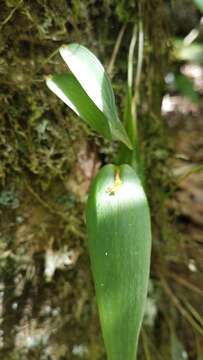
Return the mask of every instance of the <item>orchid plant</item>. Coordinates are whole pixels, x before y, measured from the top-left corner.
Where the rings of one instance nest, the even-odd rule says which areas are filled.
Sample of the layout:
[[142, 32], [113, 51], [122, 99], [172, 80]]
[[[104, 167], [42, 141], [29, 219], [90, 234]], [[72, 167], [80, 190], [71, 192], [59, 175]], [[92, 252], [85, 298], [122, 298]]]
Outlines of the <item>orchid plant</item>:
[[[86, 209], [86, 217], [88, 240], [88, 246], [102, 331], [107, 354], [108, 360], [135, 360], [137, 352], [138, 340], [143, 317], [147, 293], [150, 265], [151, 243], [151, 236], [150, 213], [139, 170], [141, 166], [139, 158], [138, 139], [136, 124], [135, 98], [138, 94], [133, 94], [133, 57], [136, 40], [136, 31], [134, 31], [129, 51], [128, 66], [128, 81], [126, 105], [123, 123], [119, 118], [111, 82], [103, 66], [94, 54], [84, 46], [74, 43], [63, 46], [59, 49], [60, 55], [69, 67], [67, 73], [50, 76], [46, 79], [47, 86], [84, 121], [100, 135], [110, 141], [118, 141], [120, 145], [115, 164], [109, 164], [102, 167], [93, 181], [89, 193]], [[136, 77], [137, 84], [141, 63], [142, 51], [138, 55], [138, 71]], [[143, 38], [140, 31], [138, 48], [142, 50]]]

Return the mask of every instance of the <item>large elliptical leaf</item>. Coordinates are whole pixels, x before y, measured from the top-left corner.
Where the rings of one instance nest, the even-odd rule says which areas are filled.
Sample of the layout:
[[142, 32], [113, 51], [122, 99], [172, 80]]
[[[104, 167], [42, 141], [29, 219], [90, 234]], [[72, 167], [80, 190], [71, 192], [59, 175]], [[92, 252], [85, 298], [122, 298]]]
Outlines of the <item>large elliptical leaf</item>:
[[111, 134], [108, 123], [104, 115], [95, 105], [85, 92], [73, 74], [61, 74], [48, 77], [46, 81], [48, 88], [53, 92], [67, 105], [79, 116], [85, 121], [94, 129], [98, 132], [105, 137], [110, 140], [112, 139]]
[[140, 181], [134, 170], [128, 165], [121, 165], [119, 168], [113, 165], [107, 165], [101, 169], [93, 183], [89, 195], [86, 214], [88, 235], [88, 243], [99, 311], [101, 324], [108, 360], [135, 360], [137, 349], [137, 343], [143, 316], [148, 285], [151, 247], [151, 233], [149, 209], [144, 191]]
[[122, 142], [128, 147], [132, 149], [132, 145], [124, 127], [120, 121], [118, 117], [113, 90], [109, 79], [102, 65], [94, 54], [85, 47], [75, 43], [71, 44], [62, 46], [59, 51], [62, 57], [68, 66], [70, 70], [77, 79], [80, 84], [89, 97], [94, 103], [101, 112], [105, 115], [109, 125], [113, 138]]

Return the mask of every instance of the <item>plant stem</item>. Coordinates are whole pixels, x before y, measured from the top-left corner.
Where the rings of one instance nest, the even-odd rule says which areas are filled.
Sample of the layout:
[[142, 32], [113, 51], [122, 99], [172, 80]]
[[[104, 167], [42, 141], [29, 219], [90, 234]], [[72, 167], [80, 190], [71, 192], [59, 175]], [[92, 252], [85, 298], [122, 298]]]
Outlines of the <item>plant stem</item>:
[[[128, 62], [128, 71], [127, 92], [126, 103], [124, 115], [124, 123], [127, 133], [130, 138], [134, 148], [132, 151], [121, 145], [119, 153], [119, 162], [122, 163], [122, 162], [130, 164], [139, 174], [143, 180], [143, 174], [139, 151], [139, 147], [137, 125], [137, 105], [139, 101], [139, 89], [141, 77], [142, 67], [143, 62], [144, 38], [143, 24], [140, 18], [138, 25], [134, 26], [133, 32], [129, 49]], [[134, 94], [133, 91], [133, 61], [136, 43], [137, 41], [137, 34], [138, 32], [138, 52], [136, 73], [135, 77], [134, 86]]]
[[138, 56], [136, 73], [134, 91], [134, 95], [132, 99], [131, 111], [132, 113], [132, 118], [134, 121], [135, 125], [135, 133], [136, 143], [138, 142], [137, 139], [137, 106], [139, 102], [139, 91], [141, 76], [143, 60], [144, 40], [144, 36], [143, 25], [141, 20], [139, 20], [139, 33], [138, 52]]
[[[127, 80], [127, 91], [125, 103], [124, 118], [124, 125], [130, 139], [132, 143], [134, 148], [135, 148], [136, 136], [136, 132], [135, 123], [132, 118], [132, 114], [131, 107], [132, 103], [133, 83], [133, 68], [134, 66], [133, 61], [136, 43], [137, 41], [137, 24], [135, 24], [133, 29], [128, 55]], [[121, 144], [118, 153], [118, 164], [126, 163], [132, 165], [132, 161], [133, 155], [134, 150], [129, 150], [125, 145]]]
[[128, 60], [128, 67], [127, 92], [126, 103], [125, 107], [124, 118], [124, 124], [128, 134], [132, 142], [133, 146], [135, 146], [136, 135], [135, 132], [136, 131], [135, 127], [135, 123], [132, 118], [132, 111], [131, 107], [132, 103], [133, 81], [133, 61], [136, 43], [137, 41], [137, 25], [134, 26], [134, 27], [132, 36], [129, 49]]
[[108, 66], [107, 69], [108, 74], [110, 78], [112, 78], [112, 74], [114, 66], [119, 49], [123, 38], [124, 33], [126, 29], [126, 24], [124, 24], [120, 30], [115, 44], [111, 58]]

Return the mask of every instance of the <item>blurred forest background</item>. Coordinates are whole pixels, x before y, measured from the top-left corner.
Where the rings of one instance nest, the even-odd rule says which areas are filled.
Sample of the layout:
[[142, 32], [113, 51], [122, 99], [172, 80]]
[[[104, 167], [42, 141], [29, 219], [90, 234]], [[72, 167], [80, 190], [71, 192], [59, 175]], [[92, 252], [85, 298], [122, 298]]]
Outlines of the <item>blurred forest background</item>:
[[[152, 212], [153, 236], [153, 249], [150, 285], [138, 356], [139, 360], [203, 360], [203, 155], [203, 0], [198, 0], [46, 0], [1, 0], [0, 5], [0, 207], [0, 360], [70, 360], [75, 359], [104, 360], [106, 356], [100, 330], [87, 250], [84, 217], [84, 208], [90, 181], [100, 166], [112, 160], [117, 147], [98, 137], [45, 87], [44, 75], [66, 71], [66, 67], [56, 51], [63, 43], [78, 42], [88, 47], [95, 53], [110, 72], [120, 111], [123, 109], [126, 86], [127, 54], [134, 24], [141, 18], [144, 25], [144, 64], [142, 72], [138, 113], [142, 154], [146, 171], [146, 186]], [[120, 45], [115, 57], [114, 46]]]

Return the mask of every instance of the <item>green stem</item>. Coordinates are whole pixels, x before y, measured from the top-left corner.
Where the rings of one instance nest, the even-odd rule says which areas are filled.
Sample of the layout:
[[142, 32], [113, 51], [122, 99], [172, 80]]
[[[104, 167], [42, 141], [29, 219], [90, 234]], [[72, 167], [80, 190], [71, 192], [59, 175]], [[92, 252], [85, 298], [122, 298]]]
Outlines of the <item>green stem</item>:
[[112, 78], [112, 76], [113, 70], [117, 55], [119, 51], [123, 37], [124, 34], [126, 29], [126, 24], [124, 24], [119, 32], [115, 45], [113, 51], [109, 64], [107, 68], [107, 72], [110, 78]]
[[134, 26], [134, 27], [130, 45], [129, 49], [128, 60], [128, 71], [127, 90], [127, 94], [125, 110], [124, 117], [124, 124], [128, 134], [131, 140], [133, 145], [135, 145], [136, 137], [135, 130], [135, 124], [132, 118], [132, 111], [131, 107], [132, 103], [133, 81], [133, 61], [136, 43], [137, 41], [137, 25]]
[[138, 57], [136, 74], [135, 81], [135, 86], [134, 93], [135, 91], [134, 98], [138, 100], [133, 102], [135, 107], [133, 113], [136, 112], [136, 103], [139, 102], [139, 90], [141, 78], [142, 69], [143, 61], [144, 43], [144, 37], [143, 24], [141, 20], [139, 22], [139, 38], [138, 53]]
[[136, 142], [136, 144], [134, 145], [138, 146], [138, 140], [137, 121], [137, 106], [139, 102], [139, 92], [141, 77], [143, 60], [144, 42], [144, 36], [143, 25], [141, 20], [139, 20], [139, 33], [138, 52], [138, 56], [136, 73], [134, 91], [134, 96], [133, 96], [131, 104], [132, 120], [134, 124], [135, 130], [134, 134]]
[[127, 132], [133, 144], [134, 149], [132, 151], [128, 149], [123, 145], [121, 145], [118, 159], [119, 163], [128, 163], [137, 170], [140, 175], [143, 179], [143, 173], [140, 159], [139, 150], [138, 136], [137, 125], [137, 105], [139, 101], [139, 91], [141, 76], [143, 60], [144, 38], [144, 34], [142, 21], [140, 18], [139, 23], [138, 48], [138, 53], [136, 74], [135, 78], [134, 87], [134, 95], [133, 92], [133, 60], [137, 38], [137, 25], [134, 26], [133, 32], [129, 49], [128, 62], [128, 82], [126, 103], [124, 117], [124, 124]]

